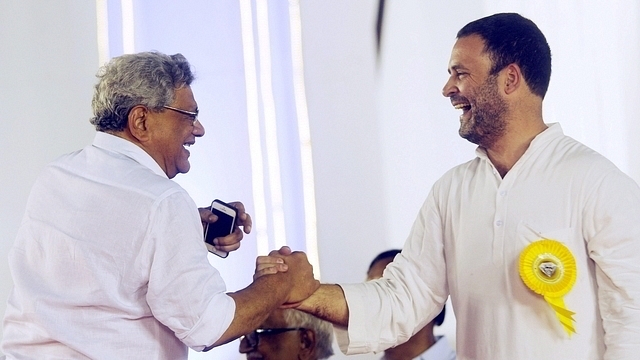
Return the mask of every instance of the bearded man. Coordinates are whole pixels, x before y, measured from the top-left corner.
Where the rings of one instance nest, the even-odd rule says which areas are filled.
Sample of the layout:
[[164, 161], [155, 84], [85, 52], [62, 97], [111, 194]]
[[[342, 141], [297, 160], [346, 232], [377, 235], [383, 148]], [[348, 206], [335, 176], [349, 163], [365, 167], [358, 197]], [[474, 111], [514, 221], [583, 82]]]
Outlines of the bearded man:
[[448, 67], [449, 77], [443, 89], [453, 106], [462, 110], [459, 134], [477, 145], [476, 158], [452, 169], [436, 182], [420, 211], [402, 251], [386, 269], [382, 278], [359, 284], [324, 284], [309, 298], [294, 307], [321, 317], [337, 325], [337, 337], [343, 351], [350, 354], [381, 351], [405, 342], [438, 315], [450, 295], [457, 320], [456, 354], [458, 359], [636, 359], [640, 351], [640, 217], [640, 190], [636, 183], [601, 155], [563, 134], [560, 124], [548, 124], [543, 121], [542, 106], [551, 75], [551, 52], [544, 35], [532, 21], [512, 12], [489, 16], [469, 23], [458, 32]]

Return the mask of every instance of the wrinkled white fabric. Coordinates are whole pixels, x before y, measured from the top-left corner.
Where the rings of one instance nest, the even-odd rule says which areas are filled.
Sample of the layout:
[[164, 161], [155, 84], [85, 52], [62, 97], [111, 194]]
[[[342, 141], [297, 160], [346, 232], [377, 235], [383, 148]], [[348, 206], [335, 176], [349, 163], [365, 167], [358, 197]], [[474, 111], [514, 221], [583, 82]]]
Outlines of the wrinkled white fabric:
[[[456, 360], [456, 355], [454, 350], [450, 346], [445, 336], [437, 336], [434, 344], [421, 354], [412, 360]], [[386, 360], [388, 359], [384, 356], [379, 360]]]
[[[420, 211], [402, 252], [386, 270], [382, 279], [361, 284], [341, 284], [349, 306], [349, 333], [338, 330], [338, 339], [342, 350], [348, 353], [376, 352], [403, 342], [438, 314], [450, 294], [457, 321], [456, 351], [458, 359], [636, 359], [640, 351], [640, 192], [636, 183], [599, 154], [563, 134], [559, 124], [553, 124], [534, 139], [525, 153], [503, 179], [480, 147], [476, 159], [451, 169], [434, 186]], [[520, 253], [530, 243], [544, 238], [557, 240], [569, 248], [577, 262], [577, 282], [564, 298], [566, 307], [575, 312], [576, 333], [570, 338], [562, 328], [553, 311], [543, 298], [526, 287], [519, 276], [518, 263]]]
[[28, 201], [25, 215], [9, 257], [14, 286], [5, 314], [2, 350], [8, 358], [179, 359], [187, 359], [187, 346], [199, 351], [215, 342], [232, 322], [236, 304], [225, 292], [225, 285], [217, 270], [208, 263], [198, 208], [183, 188], [169, 179], [154, 160], [143, 150], [131, 142], [99, 131], [92, 145], [58, 159], [47, 166], [34, 185]]

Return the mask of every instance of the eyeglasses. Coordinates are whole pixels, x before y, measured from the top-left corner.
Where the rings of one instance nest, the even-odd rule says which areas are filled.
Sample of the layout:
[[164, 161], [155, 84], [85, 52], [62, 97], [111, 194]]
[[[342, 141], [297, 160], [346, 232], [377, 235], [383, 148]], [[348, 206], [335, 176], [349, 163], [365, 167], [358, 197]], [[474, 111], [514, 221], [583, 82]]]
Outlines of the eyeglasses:
[[169, 106], [164, 106], [162, 107], [179, 113], [185, 115], [189, 116], [191, 120], [195, 123], [198, 119], [197, 118], [199, 113], [198, 109], [194, 112], [189, 111], [173, 107]]
[[254, 348], [258, 346], [260, 337], [260, 335], [273, 335], [282, 333], [290, 331], [307, 330], [306, 328], [298, 327], [293, 328], [272, 328], [264, 329], [260, 328], [255, 330], [254, 331], [243, 336], [242, 339], [246, 339], [247, 342], [250, 348]]

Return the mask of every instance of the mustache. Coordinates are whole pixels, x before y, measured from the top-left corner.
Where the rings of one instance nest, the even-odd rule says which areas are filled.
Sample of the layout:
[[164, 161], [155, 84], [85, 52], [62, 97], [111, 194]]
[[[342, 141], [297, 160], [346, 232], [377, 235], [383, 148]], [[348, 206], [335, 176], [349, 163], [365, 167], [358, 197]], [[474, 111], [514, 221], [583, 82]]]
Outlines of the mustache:
[[457, 103], [463, 103], [470, 104], [470, 102], [466, 97], [459, 95], [454, 95], [450, 97], [450, 100], [452, 104]]

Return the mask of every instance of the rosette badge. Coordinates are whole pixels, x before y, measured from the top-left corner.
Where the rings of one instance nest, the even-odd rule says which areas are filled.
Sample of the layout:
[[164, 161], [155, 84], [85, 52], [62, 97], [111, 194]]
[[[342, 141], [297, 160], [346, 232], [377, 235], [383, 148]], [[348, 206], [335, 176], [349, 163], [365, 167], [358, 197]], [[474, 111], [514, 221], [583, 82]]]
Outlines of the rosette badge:
[[565, 307], [563, 296], [567, 294], [575, 284], [577, 273], [575, 258], [566, 246], [556, 240], [543, 239], [530, 244], [521, 252], [519, 262], [519, 270], [522, 280], [532, 291], [543, 296], [546, 302], [554, 309], [556, 316], [570, 337], [575, 332], [573, 316], [575, 313]]

